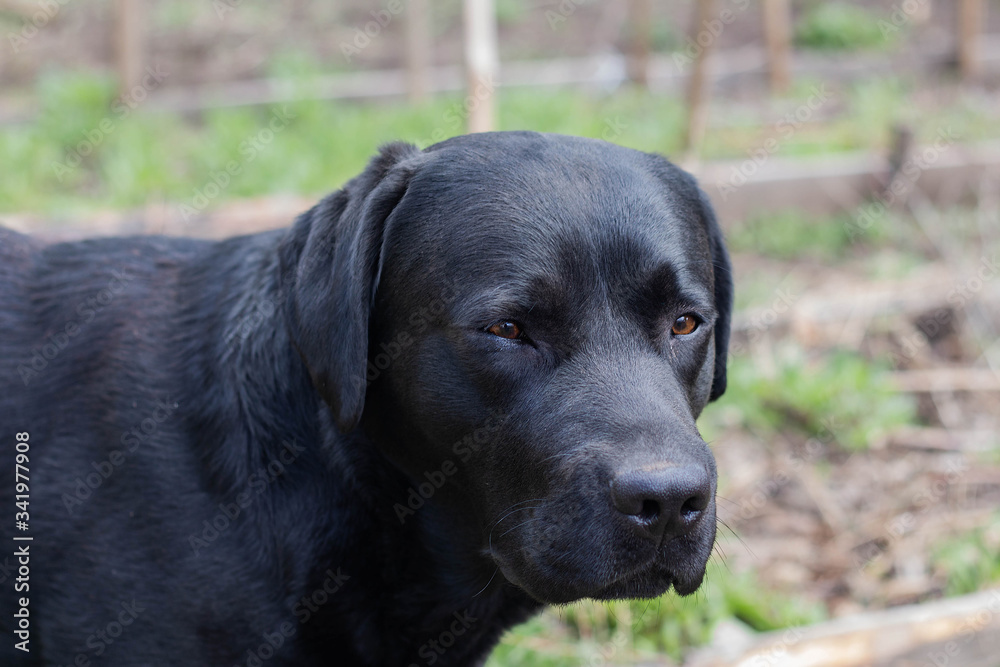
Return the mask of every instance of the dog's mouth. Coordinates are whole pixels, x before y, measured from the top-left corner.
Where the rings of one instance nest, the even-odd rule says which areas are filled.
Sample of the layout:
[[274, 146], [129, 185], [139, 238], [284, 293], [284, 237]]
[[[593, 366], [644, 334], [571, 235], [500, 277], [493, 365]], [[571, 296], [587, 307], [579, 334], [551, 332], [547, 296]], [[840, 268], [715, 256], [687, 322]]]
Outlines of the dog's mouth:
[[704, 566], [697, 572], [676, 572], [655, 563], [643, 570], [633, 573], [611, 583], [592, 594], [585, 596], [598, 600], [632, 599], [639, 598], [653, 598], [665, 594], [672, 587], [678, 595], [685, 596], [695, 592], [701, 585], [705, 572]]
[[702, 583], [705, 572], [704, 566], [695, 571], [676, 572], [657, 564], [653, 564], [610, 581], [582, 581], [561, 577], [525, 577], [500, 563], [500, 570], [510, 582], [522, 589], [534, 598], [546, 604], [563, 604], [586, 598], [597, 600], [646, 599], [658, 597], [666, 593], [672, 588], [679, 595], [686, 596], [696, 591]]
[[655, 598], [673, 589], [677, 594], [684, 596], [695, 592], [703, 582], [714, 539], [713, 534], [697, 539], [683, 538], [674, 540], [654, 550], [649, 550], [640, 558], [629, 542], [608, 537], [600, 546], [577, 542], [572, 549], [559, 549], [533, 535], [518, 544], [493, 545], [490, 555], [506, 579], [539, 601], [548, 604], [562, 604], [585, 598], [600, 600]]

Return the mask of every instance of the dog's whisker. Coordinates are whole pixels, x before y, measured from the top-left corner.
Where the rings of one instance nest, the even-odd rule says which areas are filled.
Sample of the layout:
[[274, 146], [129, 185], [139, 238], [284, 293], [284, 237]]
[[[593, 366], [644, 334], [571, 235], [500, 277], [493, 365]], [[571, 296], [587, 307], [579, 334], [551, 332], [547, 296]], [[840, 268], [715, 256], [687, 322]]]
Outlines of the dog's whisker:
[[544, 517], [534, 517], [527, 520], [509, 529], [500, 535], [501, 538], [507, 534], [524, 526], [525, 525], [542, 519]]
[[497, 567], [487, 583], [481, 590], [472, 596], [473, 598], [477, 597], [485, 591], [486, 591], [499, 571], [499, 565]]
[[717, 522], [726, 528], [739, 542], [747, 551], [753, 558], [757, 559], [757, 556], [741, 536], [731, 527], [723, 520], [717, 517]]
[[739, 506], [737, 502], [723, 496], [717, 495], [716, 496], [716, 500], [719, 501], [724, 501], [732, 505], [737, 506]]
[[543, 502], [543, 499], [538, 498], [536, 499], [532, 499], [518, 503], [504, 510], [505, 513], [500, 518], [493, 522], [491, 529], [496, 527], [502, 521], [516, 512], [531, 509], [537, 509], [541, 506], [519, 507], [516, 506], [528, 503], [532, 503]]
[[[712, 556], [718, 555], [718, 559], [726, 568], [728, 572], [732, 573], [732, 570], [729, 565], [727, 556], [724, 550], [721, 545], [717, 542], [713, 547]], [[706, 581], [709, 576], [709, 574], [706, 570]]]
[[518, 502], [508, 508], [502, 516], [491, 525], [488, 536], [488, 550], [491, 554], [493, 550], [492, 543], [492, 534], [496, 527], [505, 519], [518, 511], [539, 509], [540, 506], [534, 505], [522, 507], [517, 506], [527, 504], [525, 503], [543, 502], [543, 499], [537, 498]]

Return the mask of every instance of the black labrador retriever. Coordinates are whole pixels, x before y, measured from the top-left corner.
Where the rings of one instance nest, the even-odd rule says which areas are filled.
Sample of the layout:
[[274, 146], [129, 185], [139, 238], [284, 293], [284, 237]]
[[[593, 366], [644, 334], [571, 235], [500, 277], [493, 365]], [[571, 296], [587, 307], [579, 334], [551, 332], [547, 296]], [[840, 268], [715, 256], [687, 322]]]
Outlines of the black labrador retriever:
[[423, 150], [401, 143], [385, 146], [362, 173], [283, 230], [215, 242], [164, 237], [116, 238], [47, 245], [10, 231], [0, 231], [0, 499], [10, 515], [3, 522], [1, 617], [6, 655], [45, 665], [479, 665], [504, 631], [550, 603], [692, 593], [700, 584], [715, 538], [716, 465], [694, 422], [704, 406], [725, 390], [732, 287], [729, 261], [711, 207], [693, 179], [661, 157], [588, 139], [514, 131], [457, 137]]

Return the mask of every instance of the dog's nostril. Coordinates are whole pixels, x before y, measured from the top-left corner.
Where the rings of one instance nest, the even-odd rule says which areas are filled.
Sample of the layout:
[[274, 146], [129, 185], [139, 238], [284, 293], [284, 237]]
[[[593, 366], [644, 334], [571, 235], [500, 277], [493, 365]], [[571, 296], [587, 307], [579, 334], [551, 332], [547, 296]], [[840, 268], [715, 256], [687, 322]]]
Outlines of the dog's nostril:
[[690, 518], [693, 519], [702, 511], [707, 507], [707, 496], [698, 494], [692, 496], [685, 501], [681, 507], [681, 516], [686, 519]]
[[656, 500], [648, 499], [643, 500], [641, 509], [637, 516], [644, 521], [652, 523], [658, 520], [660, 513], [660, 508], [659, 504]]
[[701, 466], [691, 465], [680, 467], [669, 467], [650, 469], [645, 467], [626, 470], [615, 475], [611, 485], [611, 499], [615, 508], [640, 535], [658, 541], [681, 535], [693, 529], [712, 500], [714, 485], [707, 469]]

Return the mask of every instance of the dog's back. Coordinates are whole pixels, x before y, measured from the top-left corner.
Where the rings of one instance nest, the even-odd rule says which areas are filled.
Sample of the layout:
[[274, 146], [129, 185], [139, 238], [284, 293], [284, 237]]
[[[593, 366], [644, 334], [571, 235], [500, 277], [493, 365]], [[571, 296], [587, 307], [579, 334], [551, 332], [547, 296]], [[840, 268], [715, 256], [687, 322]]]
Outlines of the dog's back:
[[[115, 660], [115, 633], [127, 633], [131, 660], [145, 652], [152, 663], [167, 655], [190, 656], [205, 639], [197, 636], [199, 602], [212, 601], [211, 590], [228, 599], [233, 593], [209, 561], [231, 552], [225, 535], [196, 566], [188, 538], [197, 525], [195, 509], [212, 503], [203, 488], [201, 459], [192, 449], [191, 426], [179, 406], [185, 356], [200, 350], [185, 348], [184, 331], [203, 334], [212, 316], [205, 304], [180, 293], [197, 283], [207, 292], [216, 287], [195, 273], [212, 270], [204, 259], [218, 243], [151, 237], [94, 240], [46, 245], [20, 234], [0, 229], [0, 453], [0, 503], [13, 510], [16, 491], [26, 498], [24, 523], [4, 521], [0, 534], [5, 543], [26, 550], [27, 575], [13, 594], [21, 560], [8, 548], [0, 558], [0, 574], [6, 594], [0, 596], [0, 633], [12, 638], [21, 597], [28, 601], [29, 654], [12, 653], [20, 659], [82, 656]], [[15, 479], [15, 441], [26, 440], [23, 479]], [[94, 586], [131, 592], [121, 599], [95, 594]], [[203, 623], [201, 629], [213, 633], [213, 623]]]

